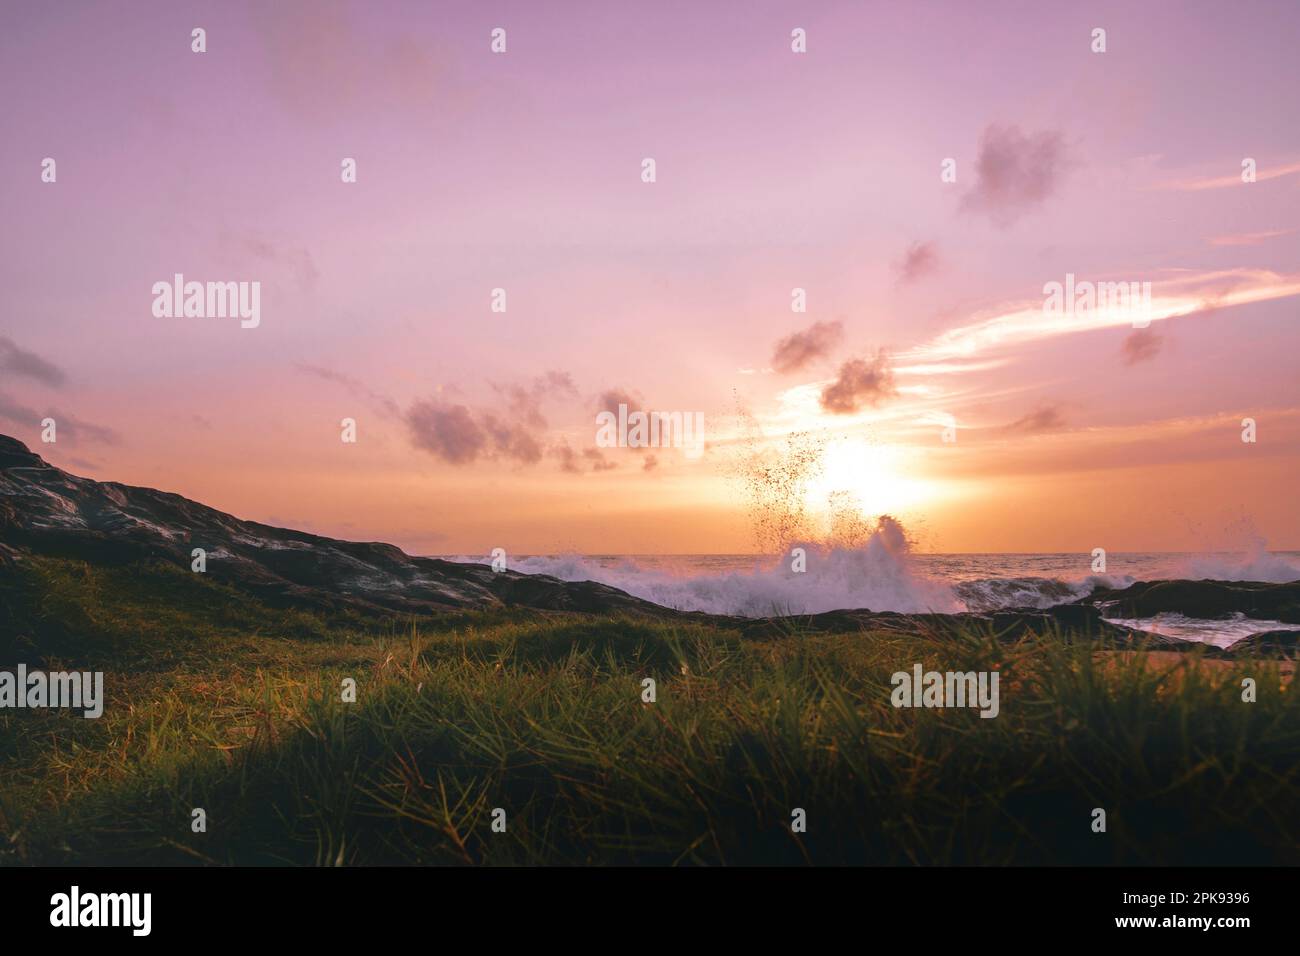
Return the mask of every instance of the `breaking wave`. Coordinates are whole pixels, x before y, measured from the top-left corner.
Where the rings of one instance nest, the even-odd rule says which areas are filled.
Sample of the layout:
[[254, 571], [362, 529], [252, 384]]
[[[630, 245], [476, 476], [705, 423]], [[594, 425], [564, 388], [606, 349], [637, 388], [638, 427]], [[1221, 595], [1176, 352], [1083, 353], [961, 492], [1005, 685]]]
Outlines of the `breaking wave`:
[[[895, 518], [881, 517], [853, 545], [806, 542], [793, 545], [779, 557], [685, 557], [670, 559], [570, 555], [521, 557], [511, 560], [510, 569], [524, 573], [549, 575], [565, 581], [597, 581], [654, 603], [680, 610], [752, 617], [818, 613], [835, 610], [860, 609], [905, 613], [985, 611], [1014, 607], [1046, 608], [1086, 597], [1096, 587], [1124, 587], [1135, 579], [1126, 575], [1097, 575], [1070, 581], [1040, 576], [976, 576], [968, 570], [926, 568], [930, 556], [914, 554], [904, 528]], [[487, 562], [486, 558], [460, 558], [455, 560]]]
[[[1116, 574], [1071, 576], [1060, 567], [1068, 561], [1086, 564], [1087, 556], [941, 556], [913, 553], [900, 524], [885, 517], [862, 543], [854, 546], [805, 543], [794, 546], [780, 558], [751, 556], [602, 557], [571, 554], [513, 558], [508, 566], [518, 572], [549, 575], [567, 581], [596, 581], [664, 606], [681, 610], [750, 617], [813, 613], [849, 609], [911, 613], [987, 612], [1010, 608], [1047, 608], [1080, 600], [1099, 588], [1123, 588], [1139, 580], [1192, 578], [1285, 582], [1300, 580], [1300, 570], [1293, 556], [1269, 555], [1136, 555], [1116, 560], [1124, 569]], [[795, 571], [794, 547], [803, 548], [803, 571]], [[461, 557], [453, 560], [488, 563], [488, 557]], [[1048, 574], [1017, 573], [1042, 569]], [[1050, 560], [1056, 567], [1040, 568]]]
[[1134, 583], [1134, 579], [1126, 575], [1094, 575], [1077, 582], [1068, 582], [1053, 578], [1031, 577], [988, 578], [958, 582], [952, 588], [963, 603], [965, 611], [984, 612], [1007, 608], [1047, 608], [1076, 601], [1088, 596], [1097, 587], [1122, 588]]
[[[909, 613], [961, 611], [964, 605], [950, 584], [925, 574], [915, 567], [902, 527], [890, 519], [881, 519], [878, 527], [860, 547], [838, 547], [806, 543], [794, 546], [782, 559], [756, 559], [752, 569], [715, 572], [645, 567], [630, 557], [610, 564], [579, 556], [531, 557], [512, 562], [512, 570], [550, 575], [567, 581], [592, 580], [616, 587], [638, 597], [679, 610], [746, 616], [808, 614], [841, 609], [865, 608]], [[800, 570], [795, 548], [802, 548], [804, 570]]]
[[1205, 579], [1227, 581], [1252, 581], [1272, 583], [1289, 583], [1300, 579], [1300, 565], [1284, 556], [1268, 553], [1261, 542], [1243, 554], [1214, 554], [1190, 557], [1185, 560], [1183, 573], [1178, 576], [1196, 580]]

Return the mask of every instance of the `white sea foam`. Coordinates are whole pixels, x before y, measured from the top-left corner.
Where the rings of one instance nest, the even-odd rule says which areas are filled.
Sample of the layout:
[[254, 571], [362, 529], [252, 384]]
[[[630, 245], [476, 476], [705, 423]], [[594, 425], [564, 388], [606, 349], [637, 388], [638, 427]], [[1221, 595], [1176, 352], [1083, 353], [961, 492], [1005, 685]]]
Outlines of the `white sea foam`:
[[1110, 623], [1120, 627], [1138, 630], [1163, 636], [1212, 644], [1219, 647], [1228, 647], [1237, 641], [1254, 634], [1276, 631], [1300, 631], [1300, 625], [1268, 620], [1253, 619], [1237, 613], [1225, 619], [1200, 619], [1173, 612], [1164, 612], [1149, 618], [1107, 618]]
[[1202, 579], [1230, 581], [1250, 581], [1274, 583], [1287, 583], [1300, 580], [1300, 565], [1292, 559], [1265, 551], [1262, 547], [1240, 554], [1216, 554], [1190, 557], [1186, 559], [1185, 570], [1179, 577], [1197, 580]]
[[[1086, 598], [1096, 587], [1122, 588], [1139, 580], [1206, 577], [1221, 580], [1291, 581], [1300, 579], [1298, 556], [1259, 552], [1197, 556], [1162, 554], [1110, 555], [1111, 574], [1090, 574], [1090, 554], [1012, 555], [938, 555], [913, 553], [901, 524], [884, 518], [856, 547], [801, 543], [806, 552], [806, 572], [795, 572], [789, 550], [782, 557], [728, 555], [660, 557], [557, 555], [511, 558], [508, 567], [524, 573], [545, 574], [567, 581], [591, 580], [612, 586], [649, 601], [682, 610], [745, 616], [816, 613], [847, 608], [906, 613], [986, 611], [1017, 607], [1046, 608]], [[487, 557], [461, 557], [452, 560], [489, 564]], [[1224, 622], [1210, 622], [1212, 630]]]
[[884, 520], [860, 547], [835, 547], [806, 543], [791, 546], [805, 549], [807, 570], [795, 572], [790, 552], [780, 558], [754, 557], [749, 568], [707, 572], [681, 564], [650, 567], [635, 559], [600, 560], [576, 555], [526, 557], [511, 562], [510, 568], [524, 573], [547, 574], [567, 581], [592, 580], [618, 588], [643, 599], [681, 610], [749, 616], [818, 613], [831, 610], [864, 608], [908, 613], [961, 611], [963, 604], [950, 583], [916, 569], [903, 529], [895, 522]]

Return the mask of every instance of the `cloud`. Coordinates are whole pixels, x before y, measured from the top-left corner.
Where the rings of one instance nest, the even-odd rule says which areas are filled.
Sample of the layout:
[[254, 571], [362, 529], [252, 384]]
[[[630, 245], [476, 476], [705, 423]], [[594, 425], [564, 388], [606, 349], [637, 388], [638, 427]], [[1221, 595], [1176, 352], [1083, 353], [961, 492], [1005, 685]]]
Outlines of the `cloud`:
[[394, 418], [400, 417], [401, 413], [400, 408], [394, 400], [375, 391], [360, 381], [348, 375], [323, 367], [298, 362], [295, 367], [302, 372], [343, 386], [356, 397], [371, 404], [387, 417]]
[[291, 273], [295, 281], [304, 289], [313, 289], [320, 276], [310, 252], [304, 247], [296, 247], [286, 243], [279, 243], [257, 236], [224, 234], [219, 241], [220, 256], [238, 268], [247, 268], [246, 263], [251, 259], [268, 265], [275, 269], [284, 269]]
[[560, 467], [562, 471], [570, 473], [580, 473], [579, 456], [566, 444], [554, 447], [552, 451], [555, 456], [560, 459]]
[[51, 387], [58, 387], [64, 384], [66, 377], [62, 370], [33, 352], [27, 351], [19, 347], [9, 338], [0, 336], [0, 371], [28, 377]]
[[910, 283], [933, 273], [938, 270], [939, 262], [936, 245], [932, 242], [915, 242], [906, 251], [898, 267], [900, 281], [905, 284]]
[[543, 448], [527, 425], [502, 419], [489, 413], [477, 415], [463, 404], [450, 405], [424, 400], [415, 403], [406, 414], [406, 421], [414, 445], [453, 465], [470, 464], [478, 460], [503, 458], [524, 464], [534, 464], [543, 458]]
[[887, 366], [885, 353], [881, 350], [872, 361], [853, 359], [841, 365], [836, 381], [824, 388], [819, 399], [822, 409], [835, 414], [852, 414], [866, 405], [875, 406], [884, 398], [894, 394], [892, 370]]
[[843, 322], [830, 322], [818, 322], [803, 331], [797, 332], [779, 341], [775, 347], [771, 362], [773, 368], [782, 374], [798, 371], [810, 363], [827, 355], [843, 338]]
[[[1236, 171], [1222, 176], [1172, 181], [1157, 184], [1154, 188], [1162, 190], [1193, 191], [1238, 187], [1244, 185], [1239, 163]], [[1300, 161], [1276, 166], [1262, 166], [1257, 168], [1255, 181], [1260, 182], [1292, 175], [1300, 171]]]
[[1160, 351], [1163, 344], [1163, 337], [1150, 328], [1136, 330], [1126, 337], [1122, 346], [1122, 350], [1125, 365], [1131, 365], [1154, 358]]
[[569, 373], [552, 371], [536, 377], [530, 385], [493, 385], [495, 390], [506, 397], [506, 412], [473, 410], [463, 404], [450, 404], [434, 400], [423, 400], [415, 403], [406, 413], [405, 419], [415, 446], [451, 464], [469, 464], [479, 459], [505, 459], [527, 465], [536, 464], [546, 453], [538, 436], [548, 424], [539, 404], [549, 396], [577, 394]]
[[605, 471], [617, 468], [617, 463], [608, 460], [600, 449], [593, 447], [583, 450], [583, 457], [592, 462], [592, 471]]
[[[1106, 328], [1132, 325], [1132, 315], [1126, 309], [1091, 309], [1057, 314], [1044, 309], [1042, 298], [999, 306], [994, 310], [976, 314], [965, 324], [944, 331], [930, 341], [896, 356], [903, 370], [953, 362], [974, 362], [993, 353], [1022, 347], [1031, 342]], [[1195, 314], [1206, 314], [1208, 310], [1268, 301], [1300, 295], [1300, 273], [1280, 274], [1265, 270], [1236, 269], [1202, 273], [1185, 271], [1170, 279], [1153, 284], [1150, 319], [1155, 322]], [[976, 363], [967, 370], [980, 370]]]
[[643, 401], [640, 397], [625, 389], [619, 388], [611, 388], [602, 393], [597, 400], [597, 411], [608, 411], [616, 413], [621, 404], [626, 405], [629, 412], [643, 410]]
[[551, 370], [538, 377], [534, 383], [534, 389], [553, 394], [576, 394], [577, 390], [570, 373], [556, 370]]
[[574, 396], [578, 393], [569, 372], [549, 371], [534, 379], [530, 385], [493, 385], [494, 389], [507, 398], [508, 408], [513, 417], [536, 428], [546, 428], [547, 421], [541, 410], [541, 403], [550, 398]]
[[[454, 465], [471, 464], [479, 460], [507, 460], [524, 465], [534, 465], [546, 457], [557, 458], [564, 472], [607, 471], [620, 467], [595, 446], [576, 451], [563, 441], [547, 447], [547, 420], [540, 405], [546, 399], [574, 397], [579, 394], [569, 372], [551, 371], [538, 376], [527, 385], [497, 384], [491, 387], [505, 399], [504, 408], [476, 409], [464, 404], [451, 404], [438, 399], [421, 400], [412, 405], [404, 417], [414, 446]], [[599, 399], [616, 408], [620, 402], [635, 408], [641, 403], [624, 389], [609, 389]]]
[[1296, 231], [1293, 229], [1275, 230], [1248, 233], [1232, 234], [1207, 238], [1206, 241], [1209, 245], [1219, 247], [1231, 247], [1259, 245], [1268, 240], [1288, 235]]
[[1065, 423], [1059, 404], [1042, 407], [1005, 426], [1005, 431], [1036, 433], [1059, 430], [1064, 427]]
[[584, 463], [590, 463], [590, 470], [594, 472], [608, 471], [618, 467], [617, 463], [609, 460], [601, 450], [595, 447], [590, 447], [578, 452], [574, 451], [566, 442], [555, 446], [550, 449], [550, 454], [560, 460], [560, 470], [567, 473], [576, 474], [582, 473]]
[[541, 445], [526, 425], [514, 422], [503, 421], [488, 413], [482, 417], [482, 427], [491, 440], [494, 452], [506, 458], [526, 464], [534, 464], [541, 460], [543, 453]]
[[1054, 194], [1069, 165], [1062, 133], [1055, 131], [1043, 131], [1027, 134], [1014, 125], [991, 124], [984, 131], [976, 164], [976, 184], [962, 199], [962, 208], [987, 214], [996, 225], [1006, 227]]
[[0, 392], [0, 419], [9, 421], [21, 427], [39, 429], [41, 421], [46, 417], [54, 419], [56, 426], [56, 437], [59, 442], [66, 441], [70, 444], [77, 444], [83, 440], [116, 446], [121, 440], [112, 429], [83, 420], [71, 414], [52, 409], [47, 414], [22, 404], [5, 393]]
[[488, 439], [482, 428], [477, 424], [468, 408], [463, 405], [441, 405], [428, 401], [418, 401], [406, 412], [406, 420], [413, 441], [416, 446], [451, 464], [468, 464], [476, 460], [486, 447]]

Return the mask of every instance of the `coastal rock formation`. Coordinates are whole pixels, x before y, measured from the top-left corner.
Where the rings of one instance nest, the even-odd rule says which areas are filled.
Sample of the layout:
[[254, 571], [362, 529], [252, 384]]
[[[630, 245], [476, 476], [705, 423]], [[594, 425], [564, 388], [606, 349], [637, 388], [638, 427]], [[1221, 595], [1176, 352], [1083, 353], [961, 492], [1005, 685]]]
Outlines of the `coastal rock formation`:
[[215, 580], [237, 586], [274, 605], [414, 613], [511, 606], [566, 610], [663, 614], [666, 609], [595, 582], [565, 582], [546, 576], [493, 571], [489, 566], [410, 556], [390, 544], [344, 541], [243, 520], [175, 494], [74, 476], [49, 464], [14, 438], [0, 437], [0, 562], [17, 560], [25, 553], [117, 564], [153, 559], [190, 568], [193, 548], [206, 551], [207, 572]]
[[1225, 619], [1238, 612], [1252, 618], [1300, 625], [1300, 581], [1280, 584], [1240, 582], [1172, 580], [1168, 581], [1139, 582], [1122, 589], [1097, 589], [1085, 601], [1089, 604], [1106, 607], [1112, 611], [1112, 616], [1139, 618], [1150, 617], [1163, 612], [1177, 612], [1192, 617], [1207, 619]]

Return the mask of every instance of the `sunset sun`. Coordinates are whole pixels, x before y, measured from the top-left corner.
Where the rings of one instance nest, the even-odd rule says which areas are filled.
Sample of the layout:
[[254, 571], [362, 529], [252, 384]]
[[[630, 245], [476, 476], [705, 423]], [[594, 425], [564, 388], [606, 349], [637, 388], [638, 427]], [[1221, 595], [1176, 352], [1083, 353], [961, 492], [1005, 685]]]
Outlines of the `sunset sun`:
[[853, 507], [864, 516], [905, 513], [923, 506], [935, 496], [933, 482], [913, 476], [908, 455], [898, 445], [881, 445], [859, 438], [846, 438], [828, 444], [821, 455], [818, 471], [809, 482], [805, 491], [805, 504], [812, 511], [824, 511], [847, 506]]

